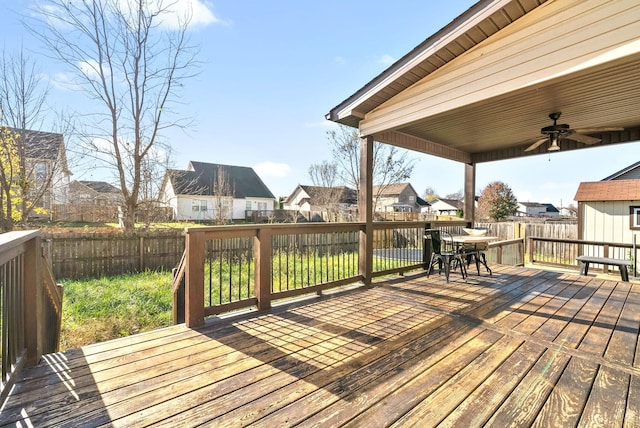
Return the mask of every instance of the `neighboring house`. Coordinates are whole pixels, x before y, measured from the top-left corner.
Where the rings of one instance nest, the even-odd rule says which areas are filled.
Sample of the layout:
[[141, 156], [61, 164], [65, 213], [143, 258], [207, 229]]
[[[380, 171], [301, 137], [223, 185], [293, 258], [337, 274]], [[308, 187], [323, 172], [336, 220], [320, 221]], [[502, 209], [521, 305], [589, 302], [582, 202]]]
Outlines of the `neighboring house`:
[[187, 170], [167, 170], [160, 191], [159, 201], [173, 209], [173, 216], [175, 220], [216, 220], [223, 221], [243, 220], [254, 217], [255, 212], [266, 213], [273, 211], [275, 199], [271, 192], [251, 167], [225, 165], [191, 161], [188, 165]]
[[420, 206], [418, 203], [418, 194], [410, 183], [398, 183], [381, 186], [373, 186], [372, 193], [375, 205], [373, 211], [380, 212], [420, 212]]
[[578, 203], [578, 238], [591, 241], [626, 243], [639, 242], [640, 226], [640, 161], [597, 182], [581, 182], [574, 198]]
[[69, 185], [69, 192], [71, 200], [76, 204], [103, 206], [118, 206], [124, 203], [122, 192], [120, 189], [104, 181], [96, 181], [74, 180]]
[[357, 208], [357, 191], [346, 186], [328, 187], [304, 185], [298, 185], [290, 195], [283, 201], [283, 210], [299, 212], [310, 221], [317, 216], [329, 221], [353, 219]]
[[430, 213], [432, 209], [431, 204], [427, 201], [419, 197], [417, 197], [418, 212], [423, 213]]
[[68, 203], [69, 178], [71, 174], [68, 168], [63, 134], [29, 130], [19, 131], [13, 130], [21, 136], [24, 145], [27, 171], [35, 185], [31, 187], [30, 198], [34, 198], [38, 194], [43, 193], [37, 206], [52, 212], [54, 205], [64, 204]]
[[439, 215], [445, 215], [456, 216], [459, 210], [464, 210], [464, 202], [459, 200], [451, 199], [439, 198], [441, 199], [436, 199], [430, 202], [431, 206], [431, 213]]
[[517, 209], [517, 216], [524, 217], [560, 217], [560, 211], [556, 207], [551, 204], [546, 203], [530, 202], [518, 202]]
[[560, 216], [566, 218], [576, 218], [577, 216], [577, 210], [573, 208], [569, 207], [563, 207], [559, 209], [560, 213]]

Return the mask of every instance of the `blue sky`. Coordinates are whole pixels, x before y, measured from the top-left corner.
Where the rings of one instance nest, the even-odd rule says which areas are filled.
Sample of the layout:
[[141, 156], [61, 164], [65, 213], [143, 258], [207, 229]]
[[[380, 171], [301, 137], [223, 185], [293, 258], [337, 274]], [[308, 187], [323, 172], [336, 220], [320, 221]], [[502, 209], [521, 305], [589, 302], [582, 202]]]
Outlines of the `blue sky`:
[[[191, 30], [192, 40], [200, 44], [201, 74], [187, 82], [182, 97], [184, 116], [195, 118], [195, 124], [187, 133], [176, 130], [166, 134], [173, 148], [173, 166], [184, 169], [189, 160], [253, 167], [276, 196], [286, 196], [299, 184], [310, 184], [309, 165], [331, 159], [326, 132], [334, 126], [324, 119], [325, 114], [418, 44], [470, 7], [475, 2], [467, 0], [430, 1], [418, 0], [350, 0], [301, 1], [297, 0], [179, 0], [198, 5], [200, 23]], [[558, 206], [571, 204], [580, 181], [597, 181], [639, 160], [640, 143], [631, 143], [608, 148], [597, 148], [477, 165], [477, 192], [495, 179], [506, 182], [521, 201], [552, 203]], [[443, 196], [463, 189], [464, 170], [461, 164], [436, 157], [414, 153], [417, 163], [411, 182], [420, 195], [430, 186]], [[20, 16], [33, 0], [14, 0], [0, 5], [0, 24], [3, 48], [10, 51], [23, 44], [28, 51], [38, 52], [39, 46], [21, 26]], [[76, 93], [54, 86], [49, 101], [57, 107], [72, 110], [86, 101]], [[73, 169], [75, 179], [106, 179], [105, 171]], [[51, 80], [66, 70], [60, 65], [43, 60], [42, 70]]]

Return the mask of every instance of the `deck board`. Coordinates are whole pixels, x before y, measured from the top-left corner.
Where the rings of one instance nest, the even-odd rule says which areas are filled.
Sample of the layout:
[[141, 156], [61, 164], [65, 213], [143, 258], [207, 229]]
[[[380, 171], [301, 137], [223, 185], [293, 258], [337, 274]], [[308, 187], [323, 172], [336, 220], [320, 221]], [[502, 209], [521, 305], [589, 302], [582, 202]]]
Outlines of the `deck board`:
[[496, 266], [492, 276], [472, 274], [466, 282], [454, 273], [449, 284], [440, 275], [410, 275], [378, 281], [374, 287], [339, 291], [278, 306], [270, 310], [212, 319], [201, 330], [177, 326], [47, 356], [39, 366], [26, 369], [0, 413], [0, 425], [67, 426], [195, 426], [199, 425], [272, 427], [289, 426], [329, 427], [338, 426], [564, 426], [571, 425], [640, 426], [640, 284], [524, 268]]

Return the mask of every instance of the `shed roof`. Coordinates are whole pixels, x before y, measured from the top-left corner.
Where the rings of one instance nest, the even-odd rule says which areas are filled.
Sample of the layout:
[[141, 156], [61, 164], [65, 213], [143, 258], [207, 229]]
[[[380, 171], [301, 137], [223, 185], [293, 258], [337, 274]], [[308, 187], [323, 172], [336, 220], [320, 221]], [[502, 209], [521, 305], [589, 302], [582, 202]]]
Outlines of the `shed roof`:
[[609, 181], [587, 182], [581, 182], [574, 198], [577, 202], [611, 201], [635, 201], [640, 200], [640, 180], [607, 180]]

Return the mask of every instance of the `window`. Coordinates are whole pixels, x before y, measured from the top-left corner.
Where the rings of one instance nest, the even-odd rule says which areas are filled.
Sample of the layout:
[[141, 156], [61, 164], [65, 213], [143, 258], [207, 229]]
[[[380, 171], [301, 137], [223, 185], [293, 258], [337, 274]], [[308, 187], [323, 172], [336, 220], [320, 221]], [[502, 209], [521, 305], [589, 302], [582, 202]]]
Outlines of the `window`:
[[46, 163], [36, 163], [34, 166], [35, 181], [40, 183], [41, 182], [45, 181], [47, 176], [47, 167]]
[[207, 211], [207, 202], [204, 200], [193, 200], [192, 203], [192, 211], [196, 212], [200, 211], [203, 212]]
[[251, 211], [252, 209], [252, 202], [250, 201], [246, 201], [246, 209], [247, 211]]
[[258, 210], [261, 211], [266, 211], [267, 209], [267, 203], [265, 202], [258, 202]]
[[630, 206], [630, 229], [633, 230], [640, 230], [640, 206]]
[[415, 196], [413, 195], [409, 195], [409, 202], [415, 202]]

